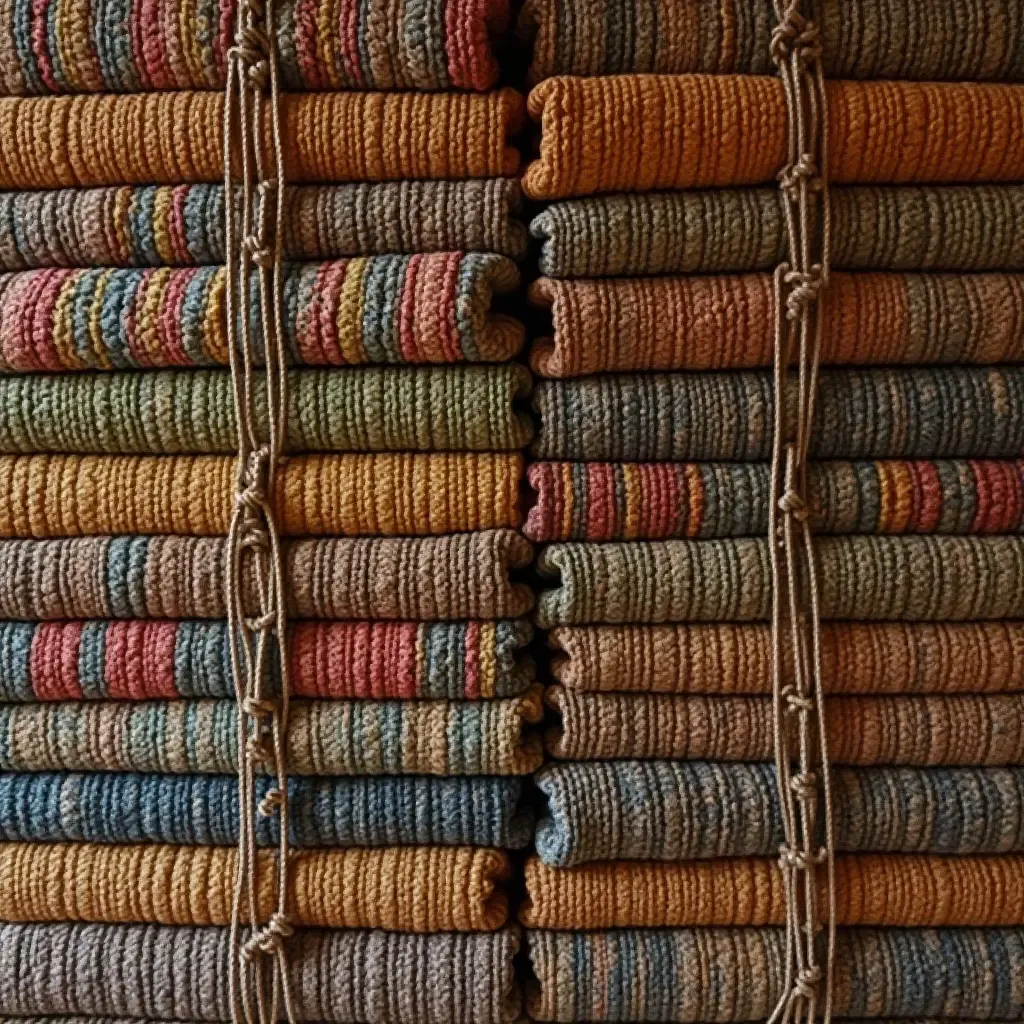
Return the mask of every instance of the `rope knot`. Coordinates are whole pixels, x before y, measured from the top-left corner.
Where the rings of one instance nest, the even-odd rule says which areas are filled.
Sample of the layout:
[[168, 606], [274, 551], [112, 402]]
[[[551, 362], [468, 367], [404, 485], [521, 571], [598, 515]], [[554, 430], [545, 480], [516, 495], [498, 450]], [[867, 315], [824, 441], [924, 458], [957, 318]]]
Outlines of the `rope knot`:
[[817, 989], [822, 979], [822, 972], [819, 966], [805, 967], [799, 970], [794, 977], [792, 994], [793, 998], [801, 998], [806, 1001], [814, 999], [817, 993]]
[[284, 941], [294, 935], [294, 929], [286, 915], [279, 912], [272, 914], [266, 926], [256, 930], [242, 947], [242, 955], [248, 960], [253, 961], [258, 955], [274, 956], [283, 951]]
[[269, 247], [264, 245], [260, 236], [250, 235], [245, 237], [242, 244], [245, 252], [253, 263], [258, 267], [265, 270], [272, 269], [275, 264], [275, 252]]
[[825, 854], [823, 850], [816, 853], [804, 850], [795, 850], [783, 844], [779, 849], [779, 863], [782, 868], [790, 870], [810, 872], [816, 866], [823, 862]]
[[813, 699], [810, 697], [800, 693], [793, 685], [788, 685], [782, 689], [782, 696], [786, 703], [788, 711], [792, 713], [801, 712], [809, 712], [813, 710], [815, 706]]
[[817, 799], [818, 776], [815, 772], [804, 771], [793, 775], [790, 781], [790, 787], [795, 796], [802, 801], [809, 802]]
[[248, 630], [253, 633], [257, 633], [271, 630], [276, 625], [277, 617], [276, 609], [272, 608], [260, 615], [247, 617], [245, 623]]
[[263, 817], [270, 817], [280, 809], [284, 803], [284, 793], [279, 787], [273, 787], [268, 790], [260, 801], [257, 808], [259, 814]]
[[791, 516], [800, 523], [804, 522], [808, 519], [809, 511], [805, 501], [795, 489], [787, 489], [778, 500], [778, 508], [784, 513]]
[[248, 736], [245, 746], [245, 754], [248, 761], [254, 765], [259, 764], [270, 765], [273, 761], [273, 754], [268, 748], [261, 733]]
[[265, 719], [273, 716], [276, 711], [276, 705], [273, 701], [265, 699], [261, 700], [247, 695], [242, 702], [242, 708], [245, 714], [257, 719]]
[[822, 269], [820, 264], [815, 264], [806, 272], [792, 270], [785, 275], [785, 283], [791, 287], [786, 299], [787, 317], [790, 320], [798, 320], [804, 315], [812, 303], [816, 301], [823, 286]]
[[816, 163], [812, 155], [804, 152], [795, 163], [787, 165], [778, 175], [777, 179], [788, 200], [794, 205], [798, 204], [801, 198], [801, 185], [805, 184], [812, 193], [820, 193], [824, 187], [824, 182], [820, 174]]

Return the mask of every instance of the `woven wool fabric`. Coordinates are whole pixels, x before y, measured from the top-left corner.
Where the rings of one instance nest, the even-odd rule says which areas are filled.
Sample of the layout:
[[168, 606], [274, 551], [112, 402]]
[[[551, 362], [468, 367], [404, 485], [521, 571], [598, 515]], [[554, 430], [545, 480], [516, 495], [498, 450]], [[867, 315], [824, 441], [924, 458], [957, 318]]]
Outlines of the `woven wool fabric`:
[[[535, 371], [547, 377], [569, 377], [605, 371], [746, 368], [772, 365], [776, 317], [771, 274], [730, 276], [578, 281], [538, 280], [530, 289], [533, 302], [551, 311], [553, 334], [534, 343], [530, 358]], [[821, 353], [822, 364], [983, 363], [1020, 362], [1024, 357], [1024, 275], [903, 275], [899, 274], [834, 274], [830, 279]]]
[[[498, 451], [522, 448], [529, 440], [533, 429], [528, 413], [516, 404], [530, 392], [530, 376], [520, 365], [295, 370], [288, 376], [287, 447], [294, 451]], [[7, 454], [236, 454], [237, 432], [231, 376], [229, 370], [170, 370], [151, 373], [0, 375], [0, 452]], [[256, 388], [257, 421], [265, 420], [265, 389]]]
[[[776, 857], [784, 836], [773, 764], [648, 761], [551, 764], [536, 775], [536, 782], [547, 798], [547, 816], [540, 820], [536, 835], [536, 852], [550, 866], [569, 866], [599, 860], [676, 860], [749, 856]], [[949, 768], [880, 767], [876, 768], [839, 768], [831, 774], [837, 852], [931, 853], [952, 855], [1024, 852], [1024, 768], [965, 767]]]
[[[281, 97], [281, 124], [286, 180], [292, 183], [505, 177], [516, 175], [519, 152], [508, 144], [508, 136], [518, 130], [522, 117], [522, 98], [510, 88], [484, 95], [444, 93], [352, 93], [328, 92], [285, 94]], [[151, 185], [222, 182], [224, 173], [222, 133], [224, 98], [223, 93], [175, 92], [143, 95], [0, 99], [0, 188], [54, 189], [74, 186]]]
[[[288, 639], [290, 692], [299, 698], [476, 699], [517, 696], [533, 681], [533, 662], [521, 652], [533, 633], [528, 623], [518, 620], [494, 622], [442, 623], [388, 622], [297, 622], [290, 625]], [[129, 700], [188, 698], [234, 698], [235, 692], [226, 622], [128, 620], [118, 621], [0, 622], [0, 701]]]
[[[229, 963], [232, 955], [228, 928], [193, 928], [153, 925], [12, 924], [0, 927], [0, 1004], [9, 1012], [27, 1014], [99, 1014], [217, 1022], [230, 1020]], [[517, 1019], [518, 1003], [512, 962], [519, 945], [518, 934], [510, 929], [491, 934], [406, 935], [379, 931], [300, 931], [289, 945], [289, 970], [297, 1020], [338, 1024], [499, 1024]]]
[[[775, 389], [770, 372], [738, 372], [619, 375], [539, 383], [533, 399], [542, 424], [532, 449], [536, 458], [593, 461], [767, 460], [771, 457]], [[820, 376], [810, 454], [814, 458], [1018, 458], [1024, 447], [1024, 368], [1002, 366], [981, 368], [958, 367], [823, 371]]]
[[[535, 856], [526, 861], [525, 874], [528, 897], [519, 912], [527, 927], [560, 930], [584, 930], [642, 927], [711, 927], [783, 925], [786, 909], [783, 876], [776, 861], [765, 859], [721, 859], [685, 863], [635, 862], [598, 863], [565, 869], [546, 866]], [[862, 855], [836, 858], [837, 925], [904, 927], [1000, 927], [1020, 925], [1024, 918], [1024, 858], [1018, 856], [953, 858], [913, 855]]]
[[[539, 463], [530, 464], [526, 477], [536, 496], [526, 516], [523, 532], [534, 541], [577, 540], [595, 541], [759, 536], [767, 533], [770, 498], [770, 466], [766, 463]], [[1024, 461], [947, 461], [829, 462], [810, 464], [807, 501], [814, 533], [872, 533], [1007, 534], [1024, 530]], [[5, 464], [0, 456], [0, 480]]]
[[[509, 571], [529, 564], [532, 545], [514, 530], [496, 530], [427, 538], [353, 538], [294, 541], [284, 545], [284, 575], [289, 617], [325, 619], [407, 619], [427, 621], [518, 617], [530, 609], [534, 597], [527, 586], [509, 581]], [[225, 618], [226, 539], [162, 536], [138, 537], [0, 541], [0, 618], [39, 620], [93, 618]]]
[[[770, 54], [774, 16], [770, 5], [750, 0], [526, 0], [519, 28], [533, 43], [532, 82], [555, 75], [607, 75], [627, 73], [686, 73], [690, 72], [772, 74]], [[813, 0], [810, 17], [820, 25], [824, 73], [833, 78], [986, 79], [1024, 80], [1024, 54], [1018, 42], [1024, 32], [1024, 14], [1017, 0], [926, 0], [925, 4], [899, 0]]]
[[[532, 220], [531, 233], [543, 242], [539, 263], [542, 273], [556, 277], [592, 277], [676, 273], [718, 273], [771, 270], [785, 259], [787, 245], [783, 210], [778, 188], [762, 188], [603, 196], [551, 204]], [[1019, 186], [841, 186], [830, 190], [832, 225], [831, 266], [841, 270], [946, 271], [1007, 271], [1024, 269], [1024, 190]], [[0, 216], [0, 254], [4, 249]]]
[[[422, 535], [519, 526], [519, 488], [524, 460], [518, 455], [484, 454], [372, 454], [331, 456], [299, 456], [286, 459], [275, 475], [272, 503], [277, 527], [281, 535]], [[237, 487], [236, 458], [214, 456], [40, 456], [0, 456], [0, 536], [35, 538], [133, 534], [227, 535]]]
[[[230, 925], [237, 859], [235, 849], [185, 846], [120, 846], [56, 843], [58, 844], [0, 844], [0, 884], [6, 896], [0, 915], [7, 921], [38, 922], [68, 921], [194, 925]], [[499, 884], [509, 876], [508, 856], [494, 849], [397, 847], [377, 850], [304, 851], [295, 858], [290, 884], [292, 918], [300, 927], [373, 928], [415, 933], [446, 931], [490, 931], [504, 925], [508, 904]], [[265, 850], [260, 856], [257, 901], [260, 920], [266, 920], [274, 910], [273, 853]]]
[[[62, 772], [26, 774], [0, 774], [0, 840], [40, 842], [141, 843], [229, 846], [237, 845], [240, 818], [237, 779], [210, 775], [164, 775]], [[290, 844], [297, 847], [482, 846], [512, 849], [527, 845], [533, 833], [529, 813], [520, 807], [523, 783], [517, 778], [434, 778], [430, 777], [292, 778], [288, 779]], [[268, 847], [277, 843], [277, 817], [256, 816], [257, 844]], [[273, 784], [269, 778], [257, 777], [254, 789], [257, 802]]]
[[[223, 185], [169, 185], [0, 193], [0, 269], [13, 271], [37, 267], [168, 266], [218, 264], [225, 260]], [[343, 257], [476, 250], [521, 258], [526, 250], [526, 227], [514, 218], [520, 212], [521, 198], [517, 180], [500, 178], [480, 181], [408, 181], [330, 186], [285, 187], [282, 253], [288, 260], [328, 260]]]
[[[532, 90], [528, 103], [530, 115], [541, 124], [540, 157], [525, 170], [522, 188], [533, 199], [553, 199], [607, 192], [751, 185], [773, 180], [785, 163], [786, 105], [782, 83], [774, 77], [696, 75], [670, 76], [635, 75], [592, 78], [563, 77], [546, 80]], [[918, 184], [1019, 182], [1024, 179], [1024, 155], [1016, 141], [1024, 131], [1024, 87], [1003, 85], [841, 81], [828, 83], [829, 178], [838, 183]], [[0, 154], [0, 183], [5, 176]]]
[[[193, 88], [223, 89], [226, 79], [227, 54], [233, 42], [233, 8], [231, 0], [119, 0], [54, 0], [42, 6], [32, 0], [1, 0], [0, 15], [0, 83], [7, 94], [134, 91]], [[285, 0], [274, 8], [273, 36], [283, 84], [289, 89], [488, 89], [498, 76], [488, 37], [503, 28], [508, 16], [507, 0], [429, 0], [425, 2], [373, 0], [352, 5], [341, 0]]]
[[[712, 624], [700, 625], [559, 627], [548, 633], [548, 642], [559, 652], [552, 658], [551, 673], [564, 685], [583, 692], [630, 692], [767, 694], [771, 692], [771, 630], [767, 624]], [[887, 693], [997, 693], [1024, 690], [1024, 622], [951, 623], [852, 623], [822, 623], [820, 643], [823, 681], [827, 691], [840, 694]]]

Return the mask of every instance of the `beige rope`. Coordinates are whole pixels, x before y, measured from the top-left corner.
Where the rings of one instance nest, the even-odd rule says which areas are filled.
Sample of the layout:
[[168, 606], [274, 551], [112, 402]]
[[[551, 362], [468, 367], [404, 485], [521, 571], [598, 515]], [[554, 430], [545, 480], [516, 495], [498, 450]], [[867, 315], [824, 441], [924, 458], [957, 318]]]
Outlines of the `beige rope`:
[[[288, 1021], [295, 1021], [289, 978], [286, 943], [293, 931], [289, 914], [289, 830], [286, 747], [289, 693], [284, 581], [279, 537], [270, 500], [285, 441], [287, 378], [280, 305], [284, 174], [279, 113], [279, 81], [273, 32], [273, 0], [238, 0], [234, 46], [229, 50], [224, 119], [225, 210], [227, 333], [239, 443], [236, 501], [229, 529], [226, 590], [231, 661], [238, 705], [239, 821], [238, 863], [232, 912], [229, 986], [234, 1024], [272, 1024], [284, 1012]], [[259, 863], [256, 854], [256, 815], [278, 818], [279, 843], [276, 860], [276, 907], [268, 921], [261, 923], [258, 915]], [[272, 777], [271, 788], [255, 807], [255, 776], [261, 767]], [[257, 301], [260, 311], [257, 325], [250, 314]], [[255, 370], [261, 358], [266, 372]]]
[[[772, 38], [772, 57], [784, 86], [788, 113], [787, 164], [779, 178], [787, 229], [789, 260], [775, 272], [776, 335], [774, 365], [775, 413], [769, 534], [773, 583], [772, 637], [774, 745], [784, 836], [780, 859], [786, 898], [786, 978], [783, 995], [769, 1022], [831, 1020], [835, 934], [835, 890], [833, 824], [821, 670], [818, 574], [807, 506], [807, 456], [815, 409], [825, 293], [828, 285], [831, 236], [827, 174], [828, 160], [827, 104], [817, 24], [804, 17], [802, 0], [773, 0], [777, 22]], [[826, 875], [826, 906], [820, 906], [818, 895], [821, 872]]]

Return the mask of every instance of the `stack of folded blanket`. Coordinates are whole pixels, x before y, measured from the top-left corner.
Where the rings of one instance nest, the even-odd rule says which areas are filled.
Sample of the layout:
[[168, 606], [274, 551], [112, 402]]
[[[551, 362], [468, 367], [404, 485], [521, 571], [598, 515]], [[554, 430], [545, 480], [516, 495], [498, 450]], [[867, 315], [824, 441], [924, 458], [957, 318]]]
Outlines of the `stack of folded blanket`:
[[[281, 108], [286, 178], [282, 325], [291, 361], [286, 456], [271, 498], [284, 544], [292, 692], [289, 739], [293, 936], [287, 943], [297, 1018], [325, 1023], [499, 1024], [519, 1014], [513, 963], [519, 937], [507, 924], [508, 851], [530, 842], [520, 780], [541, 764], [540, 698], [526, 657], [532, 593], [512, 576], [532, 555], [519, 532], [523, 448], [531, 438], [527, 370], [512, 363], [524, 330], [501, 306], [516, 285], [527, 236], [518, 216], [517, 152], [508, 141], [523, 113], [519, 94], [499, 89], [491, 37], [507, 24], [506, 0], [280, 0], [271, 7], [284, 89]], [[225, 74], [236, 0], [1, 0], [0, 8], [0, 347], [0, 1013], [229, 1021], [229, 934], [240, 822], [236, 703], [225, 620], [226, 536], [235, 500], [237, 429], [225, 318], [225, 205], [223, 128]], [[272, 912], [274, 818], [259, 818], [261, 917]]]
[[[770, 57], [774, 15], [768, 0], [527, 0], [522, 24], [535, 43], [529, 111], [541, 127], [539, 158], [525, 171], [525, 192], [549, 204], [534, 221], [543, 274], [531, 296], [550, 315], [551, 333], [532, 348], [538, 426], [526, 534], [545, 546], [537, 564], [555, 585], [539, 596], [537, 619], [554, 649], [547, 748], [558, 761], [537, 775], [548, 804], [526, 872], [525, 937], [534, 975], [529, 1010], [538, 1021], [726, 1022], [767, 1020], [786, 989], [785, 897], [777, 857], [784, 836], [774, 770], [768, 524], [773, 417], [774, 269], [787, 256], [784, 216], [776, 177], [786, 161], [787, 105]], [[836, 859], [835, 1016], [846, 1018], [1024, 1019], [1024, 282], [1024, 84], [1024, 7], [1016, 0], [817, 0], [830, 136], [832, 256], [809, 484], [818, 558]]]

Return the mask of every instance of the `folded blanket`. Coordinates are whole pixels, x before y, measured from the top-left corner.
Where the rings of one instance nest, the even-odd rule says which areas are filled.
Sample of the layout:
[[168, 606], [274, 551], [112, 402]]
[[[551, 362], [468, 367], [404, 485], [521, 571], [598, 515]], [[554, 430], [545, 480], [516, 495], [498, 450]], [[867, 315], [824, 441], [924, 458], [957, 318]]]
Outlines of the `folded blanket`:
[[[275, 476], [273, 502], [279, 532], [291, 536], [424, 535], [518, 526], [521, 520], [519, 490], [524, 461], [521, 455], [483, 454], [300, 455], [286, 460]], [[0, 456], [0, 536], [36, 538], [136, 534], [227, 535], [234, 507], [237, 484], [236, 459], [224, 456], [39, 456]]]
[[[141, 925], [19, 925], [0, 926], [0, 1003], [8, 1012], [26, 1014], [95, 1014], [217, 1022], [231, 1020], [228, 978], [231, 955], [228, 929]], [[344, 1024], [497, 1024], [517, 1019], [518, 1002], [512, 962], [519, 944], [517, 932], [510, 929], [491, 934], [404, 935], [377, 931], [300, 931], [289, 945], [289, 965], [297, 1020]]]
[[[310, 365], [347, 365], [367, 363], [423, 363], [507, 361], [523, 345], [523, 326], [509, 316], [491, 314], [492, 294], [516, 288], [519, 274], [513, 262], [498, 255], [455, 252], [287, 265], [282, 282], [283, 338], [291, 363]], [[0, 275], [0, 372], [228, 365], [229, 355], [225, 301], [226, 269], [212, 266], [176, 269], [42, 269]], [[257, 343], [263, 344], [255, 306], [253, 318]]]
[[[787, 916], [783, 878], [775, 859], [721, 859], [683, 863], [637, 862], [598, 863], [571, 868], [552, 868], [532, 856], [525, 864], [527, 897], [519, 916], [527, 927], [560, 930], [584, 930], [643, 927], [703, 927], [783, 925]], [[864, 855], [838, 857], [835, 864], [837, 925], [848, 926], [923, 927], [1003, 927], [1024, 925], [1024, 857], [940, 857], [920, 855]]]
[[[6, 895], [0, 914], [5, 921], [42, 922], [67, 921], [196, 925], [228, 925], [231, 921], [237, 857], [235, 849], [208, 847], [4, 843], [0, 847], [0, 886]], [[507, 854], [491, 849], [398, 847], [375, 850], [305, 850], [295, 857], [291, 875], [290, 914], [297, 926], [334, 928], [378, 928], [400, 932], [489, 931], [503, 926], [507, 915], [507, 899], [499, 884], [510, 875]], [[262, 851], [257, 896], [259, 920], [265, 921], [275, 909], [274, 853]]]
[[[466, 702], [430, 701], [296, 701], [291, 704], [288, 721], [288, 770], [293, 775], [522, 775], [531, 773], [543, 760], [540, 738], [525, 728], [543, 717], [539, 686], [518, 699]], [[63, 770], [238, 775], [238, 707], [234, 700], [179, 701], [73, 702], [0, 705], [0, 770], [26, 772]]]
[[[0, 774], [0, 840], [36, 842], [149, 843], [232, 846], [239, 840], [238, 779], [209, 775], [78, 774], [62, 773]], [[518, 778], [434, 778], [430, 777], [294, 778], [289, 779], [290, 842], [297, 847], [482, 846], [510, 849], [527, 846], [532, 834], [531, 815], [520, 806], [522, 783]], [[255, 817], [258, 845], [271, 846], [277, 842], [277, 817]], [[271, 787], [271, 779], [257, 778], [255, 788], [257, 800]]]
[[[282, 96], [281, 121], [286, 180], [291, 183], [481, 178], [515, 176], [520, 153], [508, 143], [508, 136], [518, 130], [522, 115], [522, 97], [510, 89], [483, 95], [444, 93], [301, 93]], [[137, 184], [221, 183], [224, 172], [222, 133], [224, 97], [222, 93], [174, 92], [149, 95], [0, 99], [0, 188], [54, 189], [63, 187]]]
[[[527, 1003], [532, 1018], [539, 1021], [610, 1021], [726, 1024], [767, 1019], [786, 990], [786, 942], [782, 928], [738, 928], [665, 931], [617, 931], [580, 934], [529, 932], [528, 951], [538, 981]], [[883, 930], [853, 929], [839, 933], [834, 961], [835, 973], [832, 1008], [837, 1017], [900, 1018], [929, 1016], [1017, 1021], [1024, 1013], [1019, 978], [1024, 969], [1024, 929]]]
[[[539, 159], [526, 168], [523, 189], [533, 199], [555, 199], [596, 193], [750, 185], [773, 181], [786, 161], [786, 105], [782, 83], [775, 77], [711, 75], [652, 76], [635, 75], [594, 78], [561, 77], [546, 80], [531, 91], [528, 112], [542, 127]], [[828, 83], [829, 175], [837, 183], [996, 183], [1024, 181], [1024, 153], [1016, 142], [1024, 131], [1024, 87], [1004, 85], [832, 81]], [[5, 170], [0, 148], [0, 184], [22, 184], [24, 175]], [[35, 187], [47, 187], [52, 174], [31, 163], [42, 177]], [[18, 158], [16, 168], [31, 166]], [[6, 115], [0, 110], [0, 133]]]
[[[768, 463], [577, 463], [540, 462], [529, 465], [526, 477], [535, 495], [522, 531], [534, 541], [573, 540], [593, 541], [758, 536], [767, 534], [771, 484]], [[1024, 461], [949, 461], [822, 462], [809, 465], [808, 506], [814, 533], [875, 533], [1004, 534], [1024, 531]], [[46, 521], [60, 521], [55, 508]], [[0, 479], [5, 462], [0, 456]]]
[[[771, 612], [772, 582], [767, 539], [641, 542], [612, 544], [564, 543], [543, 548], [536, 565], [540, 574], [559, 579], [558, 588], [539, 592], [535, 621], [542, 627], [586, 624], [768, 621]], [[1013, 537], [851, 537], [821, 537], [816, 543], [820, 614], [824, 619], [888, 621], [963, 621], [1024, 618], [1024, 539]], [[28, 576], [29, 559], [10, 563]], [[4, 566], [4, 548], [0, 545], [0, 566]]]
[[[127, 0], [113, 5], [102, 0], [52, 0], [43, 7], [31, 0], [4, 0], [0, 5], [0, 86], [5, 93], [132, 92], [145, 90], [224, 87], [228, 51], [234, 41], [232, 0]], [[506, 0], [432, 0], [428, 2], [373, 0], [352, 6], [340, 0], [283, 0], [273, 8], [279, 70], [286, 89], [487, 89], [496, 81], [498, 71], [488, 37], [504, 27], [508, 14]]]
[[[533, 679], [533, 664], [522, 652], [533, 631], [522, 619], [493, 622], [431, 623], [399, 622], [297, 622], [290, 625], [288, 640], [291, 694], [303, 698], [468, 699], [511, 697], [522, 693]], [[235, 691], [225, 622], [137, 620], [120, 621], [0, 622], [0, 701], [129, 700], [188, 698], [234, 698]]]
[[[750, 0], [526, 0], [519, 30], [533, 42], [532, 82], [555, 75], [606, 75], [628, 73], [680, 73], [691, 72], [772, 74], [771, 35], [775, 22], [770, 4]], [[1024, 80], [1024, 55], [1018, 43], [1024, 31], [1024, 13], [1016, 0], [927, 0], [925, 4], [895, 0], [816, 0], [813, 13], [819, 26], [824, 70], [832, 78], [972, 79]]]
[[[531, 221], [531, 233], [543, 242], [539, 264], [542, 273], [556, 277], [592, 277], [676, 273], [719, 273], [772, 270], [785, 259], [787, 248], [783, 208], [778, 187], [606, 196], [557, 203], [546, 208]], [[830, 191], [832, 224], [831, 266], [847, 270], [936, 271], [1007, 271], [1024, 269], [1024, 187], [975, 185], [971, 186], [838, 187]]]
[[[619, 461], [759, 460], [771, 458], [775, 389], [770, 372], [619, 375], [540, 383], [533, 399], [542, 423], [532, 451], [540, 459]], [[831, 370], [821, 373], [811, 453], [814, 458], [1018, 458], [1024, 447], [1024, 369], [1016, 367], [925, 367], [909, 369]], [[0, 445], [9, 432], [0, 421]], [[0, 380], [0, 411], [5, 394]]]
[[[499, 530], [430, 538], [327, 539], [289, 542], [284, 548], [284, 570], [290, 618], [343, 619], [406, 619], [430, 621], [517, 617], [529, 611], [534, 599], [527, 585], [509, 582], [509, 570], [527, 565], [533, 552], [529, 543], [515, 531]], [[224, 589], [226, 541], [220, 538], [159, 537], [0, 541], [0, 618], [32, 620], [95, 618], [226, 618]]]
[[[744, 368], [771, 366], [775, 347], [776, 317], [772, 275], [767, 274], [563, 281], [541, 278], [529, 292], [533, 303], [550, 309], [554, 335], [535, 341], [530, 362], [537, 373], [550, 377], [569, 377], [607, 371]], [[960, 274], [834, 274], [828, 287], [821, 353], [821, 363], [851, 365], [1021, 362], [1024, 358], [1024, 275]]]
[[[535, 848], [546, 864], [568, 866], [598, 860], [688, 860], [696, 858], [776, 856], [784, 837], [773, 764], [649, 761], [552, 764], [536, 775], [536, 782], [548, 799], [547, 814], [538, 825]], [[1024, 849], [1024, 768], [878, 768], [838, 768], [832, 775], [836, 846], [838, 852], [871, 852], [963, 854], [1021, 853]]]
[[[499, 451], [524, 447], [533, 432], [529, 414], [516, 408], [515, 400], [529, 394], [530, 374], [520, 365], [496, 366], [408, 367], [292, 371], [289, 378], [288, 447], [295, 451]], [[238, 448], [231, 374], [226, 370], [180, 370], [148, 373], [88, 374], [48, 374], [0, 377], [0, 452], [7, 454], [66, 453], [152, 454], [235, 454]], [[264, 390], [256, 389], [256, 402], [264, 401]]]
[[[223, 189], [222, 185], [135, 186], [0, 194], [0, 269], [13, 271], [36, 267], [175, 266], [214, 264], [225, 261]], [[526, 228], [516, 219], [522, 203], [517, 179], [478, 180], [286, 187], [282, 244], [286, 260], [326, 260], [349, 257], [475, 250], [522, 258], [526, 248]]]
[[[771, 629], [767, 624], [712, 625], [559, 627], [549, 632], [548, 641], [558, 652], [551, 660], [551, 672], [563, 685], [584, 692], [633, 692], [767, 694], [771, 692]], [[840, 694], [888, 693], [1010, 693], [1024, 688], [1024, 622], [946, 623], [823, 623], [820, 640], [824, 684], [829, 692]]]

